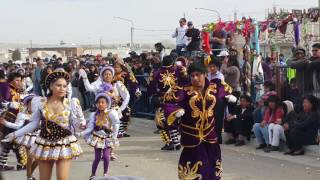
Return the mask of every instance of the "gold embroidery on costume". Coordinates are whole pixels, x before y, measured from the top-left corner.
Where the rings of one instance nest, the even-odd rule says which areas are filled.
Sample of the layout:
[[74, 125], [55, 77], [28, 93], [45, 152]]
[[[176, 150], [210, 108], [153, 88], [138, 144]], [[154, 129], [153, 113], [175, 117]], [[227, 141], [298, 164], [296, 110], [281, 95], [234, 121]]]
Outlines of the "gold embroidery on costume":
[[221, 84], [222, 85], [224, 86], [224, 90], [227, 92], [231, 94], [233, 90], [231, 86], [226, 83], [227, 82], [222, 81]]
[[182, 76], [185, 77], [189, 74], [187, 74], [187, 69], [184, 67], [182, 67], [181, 72]]
[[203, 179], [201, 174], [197, 174], [199, 167], [200, 166], [202, 166], [202, 162], [200, 161], [199, 161], [192, 166], [194, 167], [190, 167], [191, 162], [189, 161], [187, 162], [185, 167], [181, 165], [179, 165], [178, 170], [178, 175], [180, 180], [193, 180], [199, 178], [199, 180]]
[[156, 124], [161, 127], [164, 127], [164, 123], [163, 125], [164, 119], [165, 119], [163, 110], [159, 108], [156, 112], [155, 117]]
[[108, 120], [110, 126], [111, 123], [110, 120], [108, 117], [108, 112], [104, 113], [98, 114], [96, 116], [96, 125], [99, 127], [103, 127]]
[[[209, 86], [206, 91], [204, 98], [201, 93], [201, 92], [197, 91], [192, 88], [188, 91], [188, 95], [190, 95], [195, 94], [189, 99], [189, 104], [192, 110], [191, 117], [197, 119], [198, 117], [198, 120], [195, 127], [191, 127], [198, 130], [199, 134], [197, 135], [201, 140], [205, 138], [208, 134], [204, 134], [204, 131], [210, 128], [213, 122], [214, 121], [210, 122], [207, 120], [214, 115], [214, 108], [216, 104], [216, 99], [214, 95], [212, 95], [212, 94], [217, 92], [216, 88], [217, 88], [216, 84], [212, 84], [214, 85], [209, 85]], [[203, 103], [199, 106], [202, 107], [202, 111], [196, 104], [198, 102]], [[212, 102], [208, 108], [207, 107], [207, 101]]]
[[121, 74], [121, 73], [117, 75], [115, 75], [114, 79], [115, 83], [117, 81], [121, 81], [123, 84], [125, 80], [124, 79]]
[[177, 119], [176, 116], [177, 112], [181, 110], [182, 109], [179, 109], [171, 113], [170, 114], [168, 117], [167, 121], [169, 126], [173, 124], [176, 120]]
[[133, 74], [130, 73], [129, 78], [133, 83], [138, 83], [137, 79], [136, 78]]
[[178, 99], [175, 94], [177, 91], [183, 89], [176, 84], [177, 78], [175, 78], [175, 72], [171, 73], [170, 73], [167, 69], [165, 73], [160, 73], [160, 74], [161, 77], [160, 82], [162, 82], [165, 87], [169, 87], [169, 88], [163, 97], [164, 101], [178, 100]]
[[222, 177], [223, 169], [222, 168], [222, 164], [221, 160], [217, 160], [216, 163], [216, 167], [215, 165], [216, 171], [216, 176], [218, 177]]
[[[49, 134], [51, 134], [51, 129], [48, 128], [48, 122], [49, 120], [56, 123], [57, 124], [61, 126], [66, 126], [69, 122], [68, 118], [69, 118], [70, 113], [69, 111], [65, 111], [65, 108], [63, 111], [56, 114], [53, 114], [49, 112], [47, 101], [45, 99], [41, 99], [40, 103], [44, 103], [43, 113], [45, 120], [46, 129]], [[64, 107], [66, 107], [70, 104], [69, 100], [65, 98], [63, 102]]]
[[16, 90], [12, 89], [10, 89], [10, 93], [12, 97], [12, 102], [20, 102], [21, 100], [20, 95]]

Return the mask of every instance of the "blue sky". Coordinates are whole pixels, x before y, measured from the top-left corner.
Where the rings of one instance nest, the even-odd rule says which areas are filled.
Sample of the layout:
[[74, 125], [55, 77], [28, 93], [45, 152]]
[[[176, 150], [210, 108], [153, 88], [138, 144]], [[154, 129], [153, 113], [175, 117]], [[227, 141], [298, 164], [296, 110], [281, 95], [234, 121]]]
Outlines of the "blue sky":
[[[30, 39], [35, 43], [40, 44], [57, 43], [61, 40], [70, 43], [79, 43], [98, 44], [100, 36], [104, 43], [111, 43], [128, 42], [130, 38], [130, 23], [114, 19], [113, 17], [116, 16], [133, 19], [136, 28], [169, 30], [173, 31], [178, 24], [178, 20], [185, 13], [187, 19], [191, 20], [197, 25], [216, 20], [217, 15], [214, 13], [193, 9], [199, 7], [218, 10], [224, 20], [228, 20], [233, 17], [233, 13], [236, 9], [239, 18], [242, 15], [255, 17], [262, 19], [265, 15], [267, 7], [271, 9], [273, 5], [283, 8], [304, 8], [317, 6], [317, 0], [211, 0], [111, 0], [0, 0], [1, 4], [0, 9], [0, 42], [13, 43], [28, 43]], [[151, 43], [166, 39], [170, 39], [169, 35], [172, 32], [157, 32], [135, 31], [134, 38], [134, 42], [146, 42]]]

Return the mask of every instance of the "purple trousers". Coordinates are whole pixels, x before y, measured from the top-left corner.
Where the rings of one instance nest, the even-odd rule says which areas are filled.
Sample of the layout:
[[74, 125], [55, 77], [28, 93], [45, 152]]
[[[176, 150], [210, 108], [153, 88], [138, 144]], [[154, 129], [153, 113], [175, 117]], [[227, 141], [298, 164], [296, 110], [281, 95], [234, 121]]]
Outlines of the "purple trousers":
[[197, 180], [220, 180], [222, 176], [221, 152], [220, 147], [218, 143], [212, 144], [206, 142], [202, 142], [201, 144], [195, 147], [188, 148], [184, 147], [180, 157], [178, 171], [178, 175], [180, 180], [190, 179]]

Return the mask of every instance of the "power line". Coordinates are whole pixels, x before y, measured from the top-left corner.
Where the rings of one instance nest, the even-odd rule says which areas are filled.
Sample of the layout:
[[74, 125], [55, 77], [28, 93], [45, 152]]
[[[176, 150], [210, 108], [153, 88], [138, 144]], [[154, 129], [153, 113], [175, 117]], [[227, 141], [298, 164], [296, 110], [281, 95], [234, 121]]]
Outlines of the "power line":
[[159, 29], [150, 29], [138, 28], [134, 28], [134, 30], [142, 31], [155, 32], [170, 32], [173, 30]]

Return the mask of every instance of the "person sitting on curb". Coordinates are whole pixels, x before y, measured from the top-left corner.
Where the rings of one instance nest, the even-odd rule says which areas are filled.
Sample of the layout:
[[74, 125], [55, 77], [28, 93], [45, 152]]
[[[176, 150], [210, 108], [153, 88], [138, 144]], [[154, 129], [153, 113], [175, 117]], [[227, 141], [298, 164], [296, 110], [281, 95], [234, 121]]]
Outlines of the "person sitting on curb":
[[[279, 119], [279, 121], [274, 122], [276, 123], [271, 123], [268, 127], [269, 139], [271, 147], [271, 148], [266, 149], [265, 152], [275, 151], [279, 151], [281, 149], [279, 148], [280, 140], [286, 141], [284, 140], [286, 140], [284, 132], [284, 129], [282, 125], [281, 119]], [[284, 101], [282, 104], [282, 108], [286, 117], [283, 118], [286, 118], [294, 109], [293, 103], [290, 101]]]
[[303, 145], [312, 145], [317, 144], [315, 140], [317, 136], [318, 126], [319, 126], [318, 121], [318, 116], [317, 112], [318, 104], [318, 99], [312, 95], [308, 95], [303, 98], [303, 111], [298, 113], [296, 117], [293, 117], [284, 123], [284, 128], [287, 141], [287, 146], [288, 144], [289, 151], [284, 154], [296, 156], [299, 155], [304, 155]]
[[284, 113], [280, 105], [280, 99], [275, 95], [270, 95], [267, 101], [268, 106], [265, 111], [263, 121], [260, 123], [256, 123], [253, 127], [253, 131], [259, 145], [256, 149], [264, 149], [266, 150], [271, 148], [270, 145], [268, 127], [271, 123], [281, 122]]
[[250, 140], [251, 131], [253, 124], [253, 108], [251, 104], [251, 99], [250, 97], [246, 95], [242, 95], [240, 98], [240, 105], [237, 105], [236, 108], [235, 114], [231, 114], [227, 116], [227, 118], [225, 122], [225, 130], [229, 136], [229, 137], [233, 137], [226, 141], [226, 144], [235, 144], [235, 146], [241, 146], [245, 145], [245, 137]]

